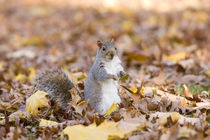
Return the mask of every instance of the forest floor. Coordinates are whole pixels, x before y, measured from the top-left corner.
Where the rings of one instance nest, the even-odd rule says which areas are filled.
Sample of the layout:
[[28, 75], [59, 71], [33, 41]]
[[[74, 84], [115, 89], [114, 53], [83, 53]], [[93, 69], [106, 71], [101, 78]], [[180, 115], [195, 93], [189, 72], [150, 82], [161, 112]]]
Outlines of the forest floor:
[[[147, 9], [135, 10], [123, 8], [119, 9], [94, 7], [83, 7], [69, 6], [64, 4], [58, 5], [51, 5], [47, 3], [34, 3], [30, 1], [18, 3], [13, 0], [9, 2], [2, 0], [0, 7], [0, 139], [54, 139], [67, 136], [72, 139], [84, 139], [84, 137], [91, 139], [129, 139], [133, 140], [138, 139], [201, 139], [210, 139], [210, 42], [210, 11], [206, 8], [184, 8], [177, 10], [159, 12], [156, 10]], [[40, 73], [48, 69], [57, 68], [64, 69], [69, 72], [75, 84], [83, 92], [85, 79], [92, 64], [97, 50], [96, 40], [109, 40], [114, 37], [123, 66], [128, 75], [120, 80], [119, 94], [123, 100], [118, 109], [114, 104], [105, 116], [101, 116], [87, 108], [87, 103], [81, 101], [81, 97], [74, 92], [73, 99], [69, 104], [69, 108], [65, 110], [53, 111], [52, 105], [48, 105], [43, 108], [37, 108], [38, 115], [30, 114], [27, 110], [26, 100], [34, 93], [33, 88], [34, 79]], [[47, 113], [50, 108], [53, 112]]]

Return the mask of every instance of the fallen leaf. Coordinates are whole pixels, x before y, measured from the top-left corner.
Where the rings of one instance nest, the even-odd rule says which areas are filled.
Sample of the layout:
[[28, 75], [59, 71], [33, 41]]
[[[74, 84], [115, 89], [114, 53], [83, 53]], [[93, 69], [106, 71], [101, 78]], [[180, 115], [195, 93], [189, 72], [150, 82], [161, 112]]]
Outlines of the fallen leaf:
[[19, 73], [15, 78], [16, 80], [24, 82], [27, 80], [27, 76], [23, 74]]
[[182, 124], [189, 123], [193, 125], [201, 123], [200, 122], [200, 118], [198, 118], [186, 117], [182, 115], [177, 112], [171, 112], [167, 113], [163, 112], [156, 112], [150, 115], [150, 121], [154, 118], [158, 118], [159, 125], [160, 123], [162, 126], [167, 123], [167, 119], [170, 115], [173, 122], [179, 121], [178, 122], [178, 123], [184, 125]]
[[125, 56], [127, 56], [127, 59], [130, 60], [134, 60], [140, 62], [146, 62], [147, 61], [147, 57], [141, 54], [129, 53], [125, 53]]
[[145, 92], [145, 87], [143, 85], [140, 91], [141, 94], [143, 95]]
[[54, 121], [42, 119], [41, 120], [39, 124], [39, 126], [42, 126], [40, 127], [45, 126], [54, 126], [59, 125], [59, 123]]
[[128, 32], [132, 31], [132, 30], [134, 26], [134, 22], [133, 22], [130, 20], [126, 20], [126, 21], [122, 23], [122, 30], [126, 32]]
[[209, 77], [210, 77], [210, 70], [208, 70], [203, 73]]
[[72, 140], [85, 140], [83, 139], [90, 140], [99, 140], [97, 139], [103, 140], [107, 140], [109, 136], [115, 135], [120, 137], [122, 138], [124, 136], [125, 132], [121, 130], [117, 127], [117, 123], [113, 122], [111, 122], [105, 121], [98, 126], [94, 123], [88, 126], [80, 125], [69, 126], [64, 129], [63, 132], [62, 136], [67, 135], [68, 135], [69, 139]]
[[87, 77], [86, 73], [80, 72], [76, 72], [74, 73], [70, 73], [70, 76], [74, 82], [75, 83], [76, 83], [81, 80], [86, 78]]
[[167, 118], [170, 117], [171, 117], [172, 121], [173, 122], [177, 122], [180, 118], [180, 114], [177, 112], [173, 112], [169, 114], [165, 114], [164, 116], [160, 117], [159, 122], [160, 125], [164, 126], [167, 122]]
[[136, 117], [132, 118], [129, 114], [126, 113], [126, 116], [118, 122], [118, 128], [122, 130], [127, 133], [131, 132], [138, 129], [138, 130], [145, 127], [147, 125], [151, 125], [151, 123], [150, 122], [146, 120], [145, 115], [143, 115]]
[[35, 71], [34, 67], [29, 67], [30, 74], [29, 74], [28, 78], [30, 81], [35, 79]]
[[186, 85], [184, 83], [183, 88], [183, 95], [188, 99], [193, 99], [193, 95], [188, 89]]
[[118, 104], [112, 104], [112, 105], [105, 113], [104, 117], [105, 117], [111, 114], [111, 113], [116, 111]]
[[[30, 115], [28, 113], [24, 111], [19, 110], [9, 115], [9, 122], [14, 122], [17, 120], [15, 119], [29, 118]], [[0, 125], [4, 125], [5, 123], [5, 119], [4, 119], [0, 121]]]
[[184, 126], [184, 127], [179, 128], [178, 138], [179, 137], [180, 138], [184, 138], [182, 137], [187, 138], [188, 138], [193, 136], [197, 134], [196, 133], [195, 131]]
[[0, 70], [3, 68], [4, 62], [2, 61], [0, 61]]
[[49, 106], [48, 102], [48, 98], [47, 100], [46, 95], [48, 95], [48, 93], [41, 91], [37, 91], [26, 100], [26, 112], [30, 113], [34, 115], [37, 115], [40, 111], [40, 109], [44, 107], [48, 107]]
[[130, 89], [133, 93], [137, 93], [138, 89], [135, 87], [131, 87]]
[[23, 39], [22, 44], [26, 46], [43, 46], [45, 42], [43, 38], [39, 36], [33, 36]]
[[169, 56], [167, 56], [167, 60], [175, 62], [180, 62], [178, 61], [183, 60], [189, 55], [187, 53], [183, 52], [178, 52], [180, 53], [176, 53]]

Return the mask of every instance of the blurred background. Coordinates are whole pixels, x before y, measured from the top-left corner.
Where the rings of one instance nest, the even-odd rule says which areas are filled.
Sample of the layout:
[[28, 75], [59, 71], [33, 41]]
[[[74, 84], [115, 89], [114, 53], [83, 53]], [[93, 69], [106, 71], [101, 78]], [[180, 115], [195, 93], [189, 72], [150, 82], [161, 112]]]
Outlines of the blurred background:
[[149, 84], [162, 85], [172, 87], [185, 83], [192, 85], [199, 85], [199, 88], [205, 88], [208, 92], [209, 88], [210, 62], [209, 47], [210, 49], [210, 4], [209, 0], [100, 0], [10, 0], [0, 0], [0, 53], [2, 77], [6, 80], [11, 80], [20, 73], [24, 75], [28, 76], [30, 72], [29, 67], [35, 68], [36, 72], [55, 67], [60, 67], [72, 72], [84, 72], [86, 75], [93, 62], [97, 49], [96, 40], [108, 40], [115, 39], [115, 43], [118, 48], [123, 64], [130, 77], [128, 84], [139, 84], [143, 79]]

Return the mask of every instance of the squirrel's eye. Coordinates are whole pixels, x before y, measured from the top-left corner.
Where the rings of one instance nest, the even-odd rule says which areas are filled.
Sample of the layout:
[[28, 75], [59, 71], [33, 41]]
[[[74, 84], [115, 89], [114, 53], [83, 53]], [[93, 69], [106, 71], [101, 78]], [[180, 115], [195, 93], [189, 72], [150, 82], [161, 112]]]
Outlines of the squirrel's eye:
[[106, 50], [103, 46], [102, 50], [105, 51]]

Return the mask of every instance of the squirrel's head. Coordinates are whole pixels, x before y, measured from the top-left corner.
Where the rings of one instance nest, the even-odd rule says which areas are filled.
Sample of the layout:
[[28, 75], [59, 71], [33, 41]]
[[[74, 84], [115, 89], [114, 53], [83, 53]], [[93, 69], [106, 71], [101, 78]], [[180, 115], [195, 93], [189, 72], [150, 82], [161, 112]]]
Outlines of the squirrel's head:
[[115, 57], [113, 56], [117, 55], [117, 48], [115, 47], [113, 42], [112, 41], [110, 42], [105, 42], [97, 41], [97, 46], [99, 47], [98, 54], [99, 55], [101, 56], [99, 57], [105, 58], [106, 61], [110, 61]]

